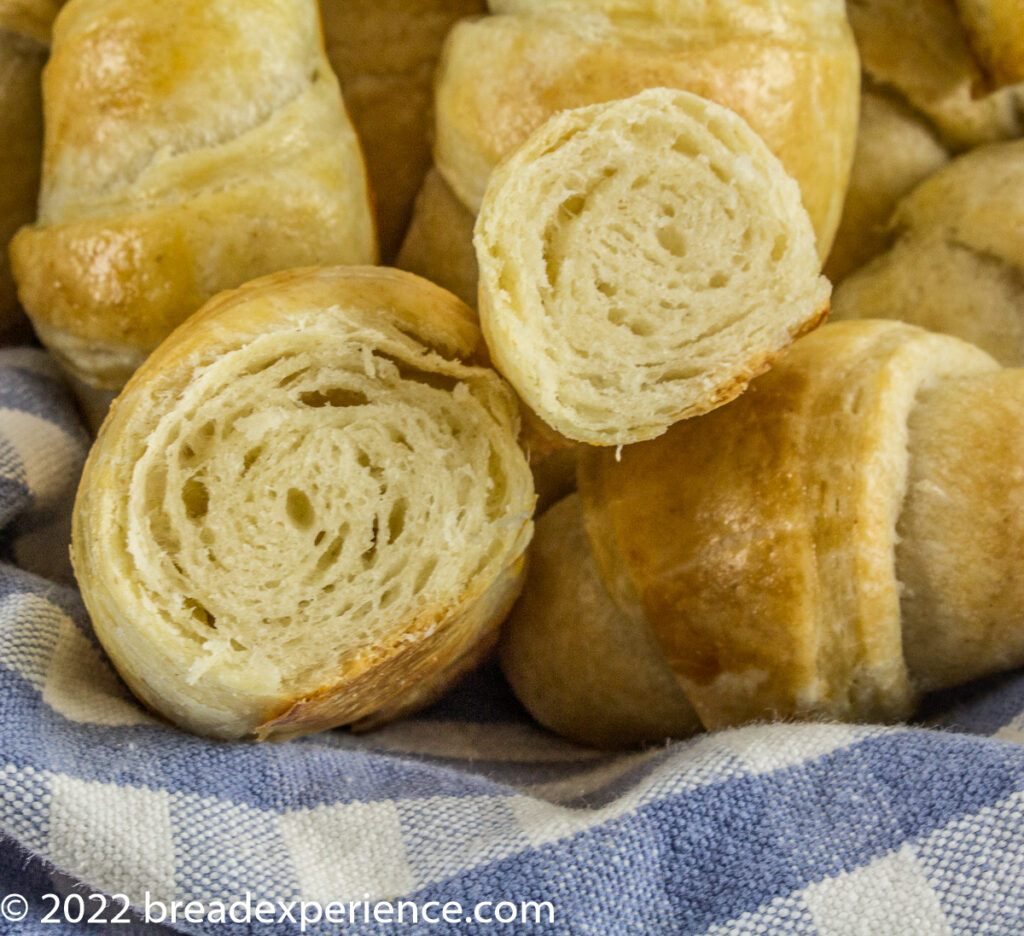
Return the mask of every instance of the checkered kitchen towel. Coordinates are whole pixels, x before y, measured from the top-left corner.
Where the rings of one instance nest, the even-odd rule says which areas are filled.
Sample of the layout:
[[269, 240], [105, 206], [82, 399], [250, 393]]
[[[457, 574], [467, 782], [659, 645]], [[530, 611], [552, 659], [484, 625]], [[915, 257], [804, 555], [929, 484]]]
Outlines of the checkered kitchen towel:
[[[0, 845], [0, 934], [164, 932], [154, 924], [174, 901], [193, 901], [192, 921], [176, 916], [169, 930], [188, 933], [453, 932], [623, 934], [1024, 934], [1024, 675], [1004, 677], [932, 703], [928, 728], [774, 725], [719, 733], [645, 751], [611, 756], [569, 745], [530, 725], [495, 671], [485, 667], [441, 704], [417, 718], [358, 739], [341, 729], [281, 745], [218, 743], [189, 736], [156, 721], [132, 702], [94, 640], [66, 564], [67, 510], [87, 442], [51, 364], [41, 351], [0, 351]], [[440, 907], [458, 902], [458, 914], [435, 924], [383, 912], [379, 924], [349, 905], [345, 922], [301, 922], [295, 901], [324, 906], [406, 899], [440, 921]], [[262, 919], [217, 923], [217, 900], [245, 919], [245, 900], [267, 900]], [[116, 917], [124, 901], [132, 903], [124, 925], [83, 922]], [[466, 922], [478, 910], [505, 923]]]

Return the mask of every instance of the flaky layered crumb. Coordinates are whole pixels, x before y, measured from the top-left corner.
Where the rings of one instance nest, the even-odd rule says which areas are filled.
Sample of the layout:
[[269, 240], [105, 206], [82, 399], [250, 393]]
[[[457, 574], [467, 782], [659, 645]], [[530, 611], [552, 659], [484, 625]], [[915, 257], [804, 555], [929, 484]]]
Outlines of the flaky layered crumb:
[[659, 89], [619, 102], [567, 112], [552, 119], [494, 173], [477, 223], [475, 241], [481, 272], [480, 297], [483, 328], [495, 362], [537, 414], [567, 437], [596, 444], [619, 444], [654, 438], [679, 419], [706, 411], [733, 398], [794, 337], [820, 321], [827, 307], [829, 284], [820, 277], [812, 229], [797, 188], [757, 136], [733, 112], [686, 93]]
[[530, 470], [515, 440], [519, 421], [514, 395], [493, 370], [463, 363], [475, 340], [467, 309], [438, 287], [398, 271], [342, 268], [280, 274], [221, 297], [175, 334], [142, 369], [116, 404], [94, 450], [76, 506], [74, 564], [99, 637], [131, 686], [146, 702], [192, 730], [229, 737], [254, 732], [269, 720], [283, 719], [290, 734], [343, 723], [390, 705], [454, 666], [494, 629], [494, 616], [514, 597], [534, 501]]

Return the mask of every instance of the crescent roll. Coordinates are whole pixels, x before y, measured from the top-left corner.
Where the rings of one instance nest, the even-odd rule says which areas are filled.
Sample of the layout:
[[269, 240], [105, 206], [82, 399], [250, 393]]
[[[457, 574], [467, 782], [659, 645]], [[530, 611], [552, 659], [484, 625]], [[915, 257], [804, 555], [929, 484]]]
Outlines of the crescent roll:
[[426, 703], [495, 644], [498, 628], [520, 589], [534, 500], [530, 471], [516, 441], [518, 418], [516, 397], [493, 370], [472, 363], [481, 338], [469, 309], [447, 292], [417, 277], [384, 268], [344, 267], [280, 272], [218, 296], [172, 334], [138, 371], [111, 409], [87, 463], [74, 511], [73, 562], [97, 635], [126, 682], [143, 702], [183, 728], [219, 738], [282, 738], [345, 724], [374, 725]]
[[170, 331], [216, 292], [273, 271], [306, 264], [374, 262], [376, 247], [362, 156], [324, 52], [316, 0], [257, 0], [241, 4], [220, 0], [71, 0], [55, 23], [52, 56], [44, 74], [45, 152], [38, 220], [15, 237], [11, 255], [20, 297], [40, 337], [72, 375], [91, 387], [116, 390]]
[[57, 0], [0, 0], [0, 181], [0, 335], [21, 318], [8, 253], [8, 245], [17, 230], [34, 218], [39, 186], [43, 136], [40, 76], [48, 51], [51, 25], [59, 6]]
[[841, 222], [824, 271], [831, 281], [836, 284], [887, 247], [893, 236], [888, 223], [897, 203], [917, 185], [948, 162], [951, 157], [928, 122], [894, 94], [870, 86], [863, 89], [856, 151]]
[[590, 450], [581, 459], [580, 487], [588, 536], [605, 588], [629, 619], [646, 621], [691, 704], [708, 729], [773, 718], [899, 719], [909, 715], [919, 694], [1024, 663], [1024, 577], [1019, 543], [1024, 535], [1024, 487], [1019, 466], [1024, 455], [1024, 370], [1002, 370], [991, 357], [969, 344], [901, 323], [865, 321], [830, 324], [802, 340], [738, 401], [703, 418], [680, 423], [658, 440], [626, 448], [618, 462], [611, 451]]
[[898, 205], [891, 222], [894, 240], [891, 248], [843, 280], [834, 295], [835, 318], [882, 318], [903, 320], [973, 342], [1007, 365], [1024, 366], [1024, 140], [982, 146], [954, 160], [915, 188]]
[[486, 0], [320, 0], [327, 53], [337, 77], [365, 154], [374, 200], [381, 250], [386, 260], [395, 256], [409, 222], [414, 200], [431, 161], [429, 135], [432, 113], [434, 72], [444, 39], [452, 25], [462, 17], [486, 12]]
[[502, 668], [521, 703], [546, 727], [581, 744], [610, 748], [691, 735], [701, 729], [700, 722], [647, 625], [629, 620], [607, 594], [587, 541], [579, 496], [572, 493], [538, 519], [525, 588], [506, 625], [500, 649]]
[[[875, 85], [891, 89], [934, 127], [946, 147], [956, 153], [984, 143], [1013, 139], [1024, 135], [1024, 85], [1012, 85], [988, 94], [987, 80], [978, 63], [952, 0], [850, 0], [847, 6], [864, 71]], [[1014, 30], [1020, 36], [1020, 25]]]
[[816, 233], [821, 258], [827, 255], [841, 212], [855, 140], [860, 77], [856, 50], [842, 0], [773, 0], [713, 0], [696, 4], [655, 0], [556, 0], [552, 2], [492, 2], [493, 16], [457, 24], [450, 35], [439, 66], [436, 93], [435, 164], [463, 203], [476, 213], [493, 167], [557, 111], [625, 98], [654, 87], [680, 88], [710, 99], [742, 115], [796, 180]]
[[476, 225], [475, 243], [480, 269], [480, 318], [492, 359], [526, 404], [550, 426], [568, 438], [596, 445], [618, 445], [656, 437], [678, 420], [708, 411], [736, 397], [795, 337], [815, 327], [827, 313], [830, 286], [820, 274], [813, 232], [796, 184], [747, 124], [731, 111], [686, 92], [655, 88], [629, 99], [563, 112], [547, 122], [493, 173]]

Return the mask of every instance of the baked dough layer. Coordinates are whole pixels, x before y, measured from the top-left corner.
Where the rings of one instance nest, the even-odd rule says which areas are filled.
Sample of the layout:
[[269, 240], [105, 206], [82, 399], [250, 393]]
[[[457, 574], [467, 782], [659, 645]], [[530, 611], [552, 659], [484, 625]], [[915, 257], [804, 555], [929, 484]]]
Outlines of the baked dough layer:
[[480, 340], [470, 312], [455, 297], [415, 276], [378, 268], [336, 268], [276, 274], [217, 297], [162, 344], [117, 399], [94, 447], [82, 480], [74, 517], [73, 563], [99, 638], [132, 690], [147, 704], [189, 730], [220, 737], [282, 737], [368, 718], [393, 717], [425, 701], [488, 647], [519, 589], [534, 500], [530, 471], [515, 440], [518, 423], [515, 396], [493, 371], [467, 363]]
[[480, 318], [493, 360], [529, 407], [564, 437], [597, 445], [617, 445], [656, 437], [678, 420], [708, 411], [736, 397], [796, 336], [816, 326], [826, 314], [830, 287], [820, 273], [813, 232], [796, 184], [747, 124], [731, 111], [686, 92], [655, 88], [632, 98], [561, 113], [547, 122], [493, 173], [476, 226], [475, 243], [480, 270]]

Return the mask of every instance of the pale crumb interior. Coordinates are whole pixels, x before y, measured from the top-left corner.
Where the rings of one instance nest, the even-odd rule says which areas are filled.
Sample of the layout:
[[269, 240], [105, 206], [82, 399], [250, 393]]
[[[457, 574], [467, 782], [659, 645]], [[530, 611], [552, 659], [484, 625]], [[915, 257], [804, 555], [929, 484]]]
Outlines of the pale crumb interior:
[[124, 559], [140, 598], [166, 627], [194, 647], [193, 680], [210, 666], [246, 666], [298, 692], [330, 682], [344, 661], [402, 640], [418, 618], [432, 624], [493, 575], [528, 520], [521, 506], [529, 501], [529, 474], [494, 401], [503, 390], [492, 372], [443, 359], [390, 326], [369, 326], [369, 318], [340, 348], [337, 333], [314, 327], [263, 336], [226, 355], [191, 382], [183, 398], [158, 425], [133, 473]]
[[794, 183], [765, 151], [749, 154], [752, 132], [721, 108], [669, 106], [613, 107], [585, 129], [568, 132], [519, 170], [493, 207], [496, 234], [484, 231], [483, 245], [497, 265], [499, 329], [529, 355], [527, 383], [537, 387], [542, 410], [586, 427], [589, 433], [613, 437], [625, 424], [660, 431], [680, 416], [700, 410], [703, 402], [789, 342], [793, 334], [827, 304], [828, 286], [820, 277], [811, 228]]

